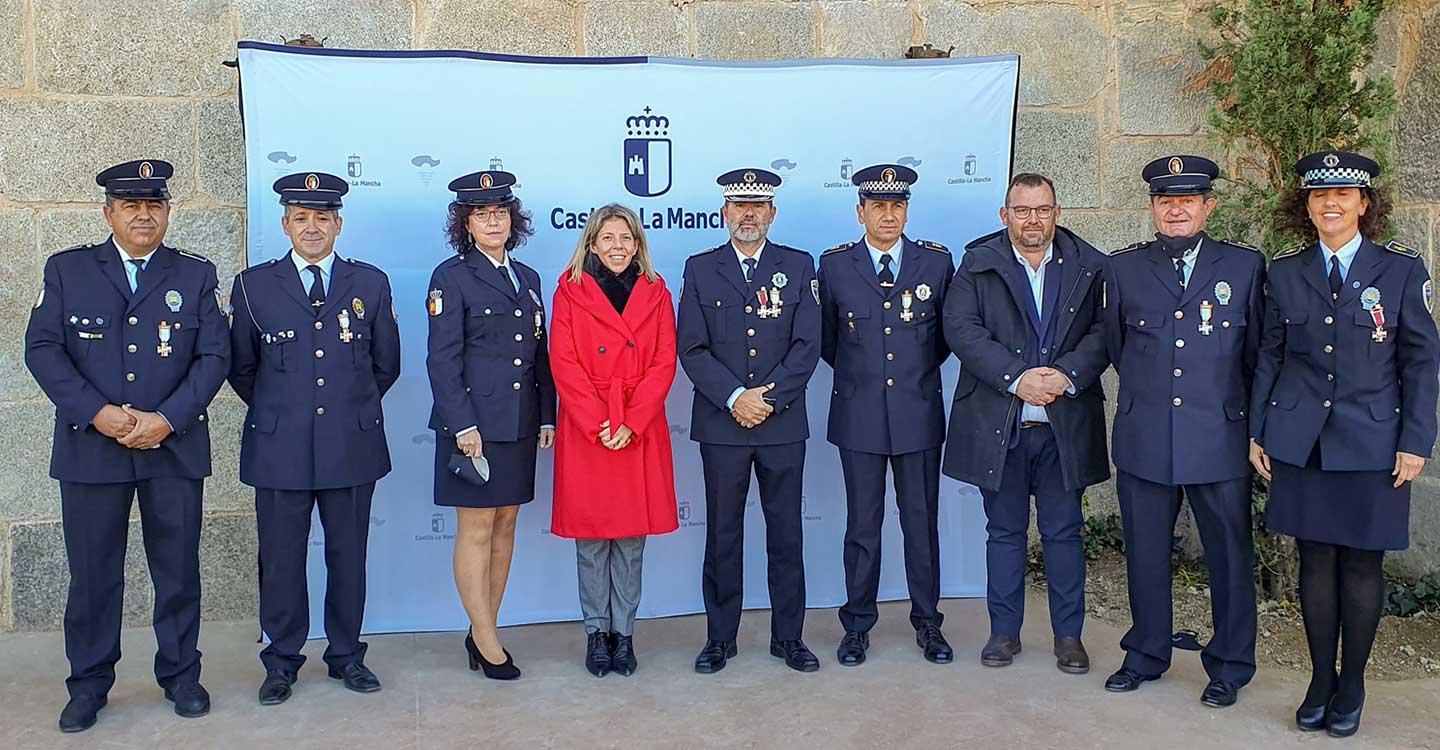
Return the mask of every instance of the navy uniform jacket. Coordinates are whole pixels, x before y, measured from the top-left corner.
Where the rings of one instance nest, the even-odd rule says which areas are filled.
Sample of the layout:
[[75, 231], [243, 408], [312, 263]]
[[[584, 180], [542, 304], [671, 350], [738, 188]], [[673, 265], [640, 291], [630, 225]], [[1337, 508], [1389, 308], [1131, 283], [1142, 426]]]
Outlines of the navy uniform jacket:
[[450, 438], [470, 426], [478, 427], [482, 440], [508, 442], [537, 437], [541, 424], [555, 425], [556, 393], [549, 363], [539, 274], [511, 256], [508, 260], [522, 287], [517, 293], [479, 249], [444, 260], [431, 275], [427, 366], [434, 402], [428, 427]]
[[1066, 373], [1076, 393], [1062, 396], [1045, 408], [1056, 440], [1065, 487], [1077, 491], [1110, 477], [1100, 376], [1110, 364], [1105, 349], [1101, 294], [1105, 255], [1065, 228], [1058, 226], [1053, 243], [1053, 258], [1045, 273], [1043, 316], [1053, 322], [1043, 345], [1039, 341], [1030, 282], [1023, 267], [1017, 262], [1008, 232], [1001, 230], [968, 244], [946, 299], [943, 321], [946, 337], [962, 364], [954, 395], [943, 472], [950, 477], [998, 491], [1023, 402], [1008, 390], [1025, 371], [1037, 366], [1049, 366]]
[[[695, 387], [690, 438], [701, 443], [744, 446], [781, 444], [807, 440], [809, 434], [805, 400], [806, 386], [819, 360], [821, 327], [813, 258], [809, 253], [767, 241], [753, 275], [755, 289], [765, 288], [767, 295], [779, 286], [781, 315], [760, 317], [761, 305], [756, 292], [748, 287], [731, 242], [687, 259], [677, 322], [679, 361]], [[736, 422], [725, 403], [735, 389], [762, 386], [773, 382], [776, 387], [765, 395], [776, 410], [759, 426], [747, 430]]]
[[[1154, 240], [1121, 250], [1110, 256], [1106, 279], [1106, 347], [1117, 366], [1119, 385], [1113, 435], [1113, 459], [1117, 469], [1154, 483], [1172, 485], [1213, 483], [1249, 476], [1248, 423], [1250, 385], [1256, 366], [1263, 312], [1264, 257], [1252, 249], [1202, 236], [1199, 254], [1183, 296], [1179, 290], [1174, 263]], [[1211, 334], [1200, 333], [1202, 302], [1212, 304]]]
[[[42, 296], [37, 301], [26, 332], [26, 363], [57, 411], [50, 475], [57, 480], [81, 483], [119, 483], [166, 477], [202, 479], [211, 473], [210, 445], [206, 409], [224, 381], [231, 355], [225, 317], [218, 308], [216, 268], [208, 259], [161, 245], [151, 257], [133, 295], [113, 238], [97, 246], [86, 245], [53, 254], [45, 264]], [[154, 449], [134, 451], [99, 433], [89, 422], [107, 403], [162, 413], [175, 431]], [[159, 323], [170, 325], [169, 356], [160, 356]]]
[[[949, 251], [939, 244], [902, 238], [900, 271], [893, 288], [883, 290], [864, 239], [825, 251], [820, 258], [818, 273], [822, 327], [821, 357], [835, 370], [827, 439], [838, 447], [862, 452], [896, 455], [938, 447], [944, 441], [945, 419], [939, 367], [951, 353], [940, 325], [945, 296], [954, 269]], [[902, 291], [912, 291], [912, 321], [902, 321]]]
[[[1440, 368], [1440, 339], [1428, 308], [1430, 279], [1423, 260], [1413, 251], [1392, 244], [1388, 249], [1365, 239], [1351, 262], [1338, 302], [1332, 303], [1324, 255], [1318, 244], [1278, 254], [1270, 266], [1265, 324], [1252, 398], [1251, 434], [1271, 458], [1303, 467], [1318, 439], [1325, 471], [1392, 471], [1397, 450], [1429, 458], [1436, 439], [1437, 372]], [[1369, 288], [1377, 289], [1387, 334], [1381, 343], [1371, 337], [1377, 327], [1371, 312], [1362, 308], [1361, 296]]]
[[[380, 400], [400, 373], [400, 345], [388, 277], [379, 269], [367, 263], [335, 257], [325, 303], [317, 318], [294, 262], [289, 255], [242, 271], [235, 279], [232, 292], [232, 365], [228, 381], [249, 407], [241, 444], [240, 479], [250, 486], [284, 490], [312, 490], [351, 487], [376, 481], [391, 470]], [[351, 335], [348, 342], [342, 340], [342, 312]]]

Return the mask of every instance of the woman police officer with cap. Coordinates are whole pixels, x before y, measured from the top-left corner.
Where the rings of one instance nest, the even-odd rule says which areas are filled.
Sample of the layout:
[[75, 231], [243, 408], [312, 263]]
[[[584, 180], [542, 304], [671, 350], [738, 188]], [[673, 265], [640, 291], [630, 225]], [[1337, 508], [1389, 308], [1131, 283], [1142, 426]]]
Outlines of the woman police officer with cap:
[[[1278, 254], [1270, 267], [1264, 333], [1252, 391], [1250, 461], [1272, 483], [1264, 521], [1270, 530], [1296, 537], [1300, 556], [1300, 594], [1313, 677], [1295, 719], [1300, 729], [1344, 737], [1357, 732], [1364, 700], [1364, 672], [1381, 614], [1385, 584], [1382, 572], [1383, 552], [1407, 547], [1411, 481], [1420, 473], [1436, 439], [1437, 370], [1440, 366], [1440, 338], [1431, 315], [1432, 282], [1417, 252], [1394, 243], [1382, 247], [1370, 239], [1382, 226], [1388, 206], [1370, 182], [1380, 173], [1376, 162], [1358, 154], [1337, 151], [1311, 154], [1294, 165], [1302, 181], [1287, 199], [1284, 220], [1308, 242]], [[1344, 646], [1336, 673], [1337, 649], [1343, 634]]]

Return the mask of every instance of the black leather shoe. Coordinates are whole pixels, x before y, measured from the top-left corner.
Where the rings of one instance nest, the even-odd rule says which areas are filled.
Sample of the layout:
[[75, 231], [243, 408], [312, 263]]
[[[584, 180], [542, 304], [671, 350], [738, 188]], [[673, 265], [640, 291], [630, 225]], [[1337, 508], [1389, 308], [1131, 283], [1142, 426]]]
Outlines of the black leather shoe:
[[1202, 703], [1213, 708], [1224, 708], [1234, 705], [1238, 699], [1239, 686], [1217, 678], [1211, 680], [1202, 693]]
[[360, 693], [371, 693], [381, 690], [381, 684], [375, 674], [361, 663], [357, 662], [351, 662], [338, 670], [333, 667], [329, 668], [329, 678], [342, 680], [346, 688], [352, 691]]
[[772, 638], [770, 645], [770, 652], [772, 656], [783, 659], [789, 668], [802, 672], [813, 672], [818, 670], [820, 665], [818, 659], [800, 639], [779, 641]]
[[77, 694], [68, 701], [59, 718], [59, 729], [65, 733], [75, 733], [87, 730], [95, 724], [97, 720], [98, 712], [107, 705], [107, 699], [105, 695], [85, 694]]
[[1303, 705], [1298, 708], [1295, 715], [1297, 728], [1305, 732], [1316, 732], [1325, 730], [1327, 726], [1326, 720], [1328, 705], [1323, 704], [1314, 706], [1307, 706]]
[[869, 645], [868, 633], [847, 631], [843, 637], [837, 649], [837, 661], [844, 666], [858, 666], [864, 663]]
[[917, 630], [916, 639], [917, 646], [921, 648], [927, 661], [938, 664], [947, 664], [953, 661], [953, 650], [945, 639], [938, 625], [932, 623], [928, 623], [921, 628]]
[[1013, 661], [1013, 657], [1023, 649], [1018, 637], [996, 634], [990, 636], [981, 653], [981, 664], [988, 667], [1002, 667], [1009, 666]]
[[296, 674], [282, 670], [274, 669], [267, 671], [266, 676], [259, 689], [258, 696], [260, 705], [269, 706], [282, 704], [292, 696], [291, 686], [298, 680]]
[[1123, 667], [1108, 678], [1105, 684], [1106, 691], [1121, 693], [1137, 691], [1142, 683], [1159, 679], [1159, 676], [1142, 675], [1129, 667]]
[[1060, 671], [1070, 674], [1083, 674], [1088, 673], [1090, 666], [1089, 656], [1079, 637], [1056, 637], [1054, 644], [1054, 653], [1057, 659], [1057, 667]]
[[[1337, 712], [1332, 709], [1327, 709], [1325, 720], [1327, 732], [1330, 736], [1340, 738], [1352, 736], [1358, 731], [1363, 710], [1363, 696], [1362, 701], [1354, 710], [1343, 713]], [[1333, 706], [1333, 698], [1330, 705]]]
[[210, 710], [210, 697], [207, 691], [197, 682], [188, 682], [164, 689], [165, 699], [174, 703], [174, 712], [179, 716], [186, 718], [197, 718], [207, 715]]
[[710, 674], [720, 671], [726, 666], [728, 658], [734, 658], [738, 651], [734, 641], [725, 641], [709, 639], [695, 659], [694, 669], [697, 673]]
[[586, 658], [585, 662], [587, 670], [595, 677], [603, 677], [611, 671], [613, 664], [609, 642], [609, 633], [597, 632], [590, 632], [587, 636]]
[[610, 633], [611, 647], [612, 668], [617, 673], [627, 677], [633, 674], [638, 666], [638, 661], [635, 655], [632, 636], [625, 636], [618, 633]]

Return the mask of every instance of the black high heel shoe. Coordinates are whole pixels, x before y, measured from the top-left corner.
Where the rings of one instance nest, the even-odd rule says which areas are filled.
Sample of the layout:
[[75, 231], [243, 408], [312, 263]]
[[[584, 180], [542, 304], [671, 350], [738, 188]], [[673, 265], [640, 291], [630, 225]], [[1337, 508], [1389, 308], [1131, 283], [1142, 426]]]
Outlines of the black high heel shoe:
[[1364, 703], [1362, 695], [1361, 703], [1353, 710], [1343, 713], [1337, 712], [1332, 709], [1327, 709], [1325, 720], [1327, 733], [1333, 737], [1342, 738], [1354, 735], [1358, 730]]
[[1298, 708], [1295, 715], [1296, 725], [1302, 732], [1317, 732], [1326, 729], [1326, 719], [1329, 707], [1325, 704], [1315, 706], [1302, 705]]
[[467, 633], [465, 644], [468, 656], [469, 667], [471, 671], [483, 671], [486, 678], [507, 681], [519, 678], [522, 673], [514, 664], [513, 657], [505, 649], [506, 660], [500, 664], [492, 664], [481, 654], [471, 635]]

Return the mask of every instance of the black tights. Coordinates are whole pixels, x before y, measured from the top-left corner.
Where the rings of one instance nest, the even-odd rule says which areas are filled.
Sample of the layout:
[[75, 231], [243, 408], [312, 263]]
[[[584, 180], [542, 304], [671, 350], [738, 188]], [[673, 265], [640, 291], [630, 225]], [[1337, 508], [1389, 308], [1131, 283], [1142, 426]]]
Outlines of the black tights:
[[[1338, 712], [1349, 712], [1360, 706], [1364, 698], [1364, 673], [1380, 620], [1385, 588], [1382, 567], [1384, 551], [1365, 550], [1319, 542], [1298, 540], [1300, 563], [1300, 596], [1307, 641], [1312, 663], [1312, 677], [1304, 702], [1306, 706], [1324, 705], [1333, 698], [1332, 708]], [[1336, 670], [1337, 654], [1343, 636], [1343, 648], [1338, 676]]]

